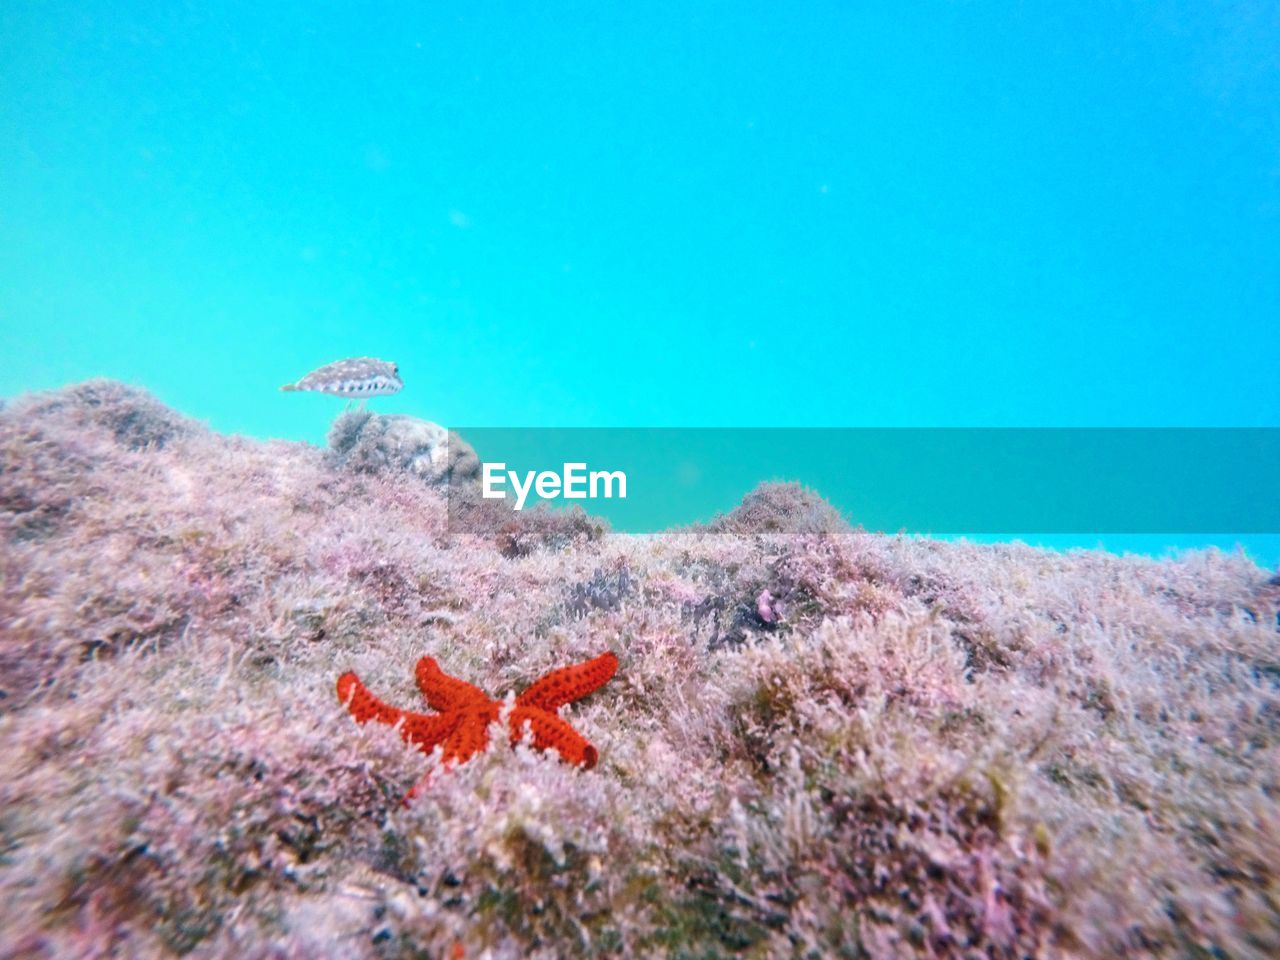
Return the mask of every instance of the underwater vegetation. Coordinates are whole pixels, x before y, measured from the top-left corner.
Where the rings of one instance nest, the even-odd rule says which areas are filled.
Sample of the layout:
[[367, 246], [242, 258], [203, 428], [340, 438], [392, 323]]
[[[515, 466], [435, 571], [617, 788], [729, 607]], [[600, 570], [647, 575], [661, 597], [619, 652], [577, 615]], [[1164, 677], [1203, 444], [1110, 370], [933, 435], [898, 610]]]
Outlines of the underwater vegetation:
[[[472, 534], [447, 533], [445, 487], [376, 445], [413, 424], [348, 424], [334, 436], [369, 445], [350, 463], [341, 450], [216, 435], [130, 387], [99, 381], [17, 399], [0, 409], [0, 956], [399, 957], [729, 956], [874, 957], [1266, 957], [1280, 954], [1280, 584], [1246, 558], [1206, 550], [1167, 560], [917, 540], [858, 531], [802, 487], [765, 485], [715, 527], [643, 538], [609, 534], [586, 515], [498, 516]], [[617, 675], [560, 714], [594, 749], [592, 769], [498, 740], [448, 771], [383, 723], [356, 724], [334, 694], [335, 679], [350, 670], [392, 704], [415, 702], [410, 665], [425, 657], [497, 699], [545, 673], [608, 650], [618, 654]], [[435, 771], [410, 806], [404, 792]]]
[[763, 483], [745, 495], [740, 505], [732, 511], [716, 518], [704, 526], [711, 532], [736, 534], [785, 533], [815, 534], [848, 532], [848, 524], [839, 511], [817, 493], [796, 482]]

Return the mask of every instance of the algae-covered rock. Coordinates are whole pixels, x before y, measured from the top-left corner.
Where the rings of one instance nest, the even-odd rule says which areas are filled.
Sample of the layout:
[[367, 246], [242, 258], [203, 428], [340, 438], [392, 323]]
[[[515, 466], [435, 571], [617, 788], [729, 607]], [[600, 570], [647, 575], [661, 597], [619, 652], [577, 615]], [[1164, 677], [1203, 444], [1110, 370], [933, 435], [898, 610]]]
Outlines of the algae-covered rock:
[[[99, 382], [17, 400], [0, 412], [0, 957], [723, 957], [1259, 957], [1280, 955], [1280, 761], [1280, 585], [1246, 557], [1206, 550], [1164, 560], [876, 535], [844, 527], [821, 498], [792, 484], [761, 487], [710, 536], [705, 528], [646, 536], [612, 534], [580, 511], [518, 511], [439, 481], [474, 468], [441, 427], [410, 418], [348, 413], [335, 424], [331, 449], [219, 436], [120, 384]], [[435, 711], [411, 678], [423, 657], [495, 696], [521, 693], [530, 679], [611, 651], [620, 659], [616, 677], [591, 697], [564, 707], [564, 719], [599, 751], [590, 771], [529, 747], [490, 749], [448, 768], [382, 724], [357, 725], [338, 698], [337, 679], [350, 670], [415, 712]]]
[[60, 390], [23, 397], [9, 410], [10, 415], [106, 430], [119, 445], [131, 450], [160, 449], [170, 442], [200, 429], [197, 424], [161, 403], [145, 390], [107, 379], [94, 379]]
[[472, 448], [462, 438], [436, 423], [403, 415], [380, 415], [367, 410], [347, 411], [335, 421], [329, 433], [330, 460], [361, 473], [376, 474], [392, 471], [407, 471], [433, 485], [470, 480], [479, 475], [480, 462]]
[[735, 509], [712, 520], [707, 526], [708, 531], [719, 533], [744, 534], [784, 533], [789, 534], [820, 534], [847, 533], [851, 531], [850, 525], [832, 504], [816, 492], [796, 482], [765, 482], [750, 491]]

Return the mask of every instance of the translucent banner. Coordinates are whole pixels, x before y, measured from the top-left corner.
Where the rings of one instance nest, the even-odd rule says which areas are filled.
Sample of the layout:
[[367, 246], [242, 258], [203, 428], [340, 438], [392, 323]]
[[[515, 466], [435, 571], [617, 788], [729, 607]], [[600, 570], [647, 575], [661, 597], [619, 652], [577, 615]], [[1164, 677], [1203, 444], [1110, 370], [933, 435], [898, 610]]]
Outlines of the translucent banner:
[[450, 484], [450, 525], [460, 533], [504, 515], [578, 507], [619, 531], [641, 533], [706, 523], [735, 509], [762, 482], [796, 482], [826, 499], [853, 525], [876, 531], [930, 534], [1039, 532], [1048, 534], [1280, 532], [1280, 429], [793, 429], [485, 428], [454, 430], [455, 455], [470, 447], [476, 457], [460, 456]]

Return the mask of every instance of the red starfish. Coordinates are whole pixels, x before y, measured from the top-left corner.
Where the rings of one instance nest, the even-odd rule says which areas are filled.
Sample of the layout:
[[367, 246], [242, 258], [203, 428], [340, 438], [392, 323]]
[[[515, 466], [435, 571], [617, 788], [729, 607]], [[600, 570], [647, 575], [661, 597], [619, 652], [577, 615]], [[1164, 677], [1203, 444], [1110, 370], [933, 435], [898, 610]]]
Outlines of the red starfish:
[[[401, 738], [429, 753], [438, 745], [443, 745], [443, 762], [449, 766], [464, 763], [487, 746], [489, 725], [498, 719], [504, 702], [493, 700], [476, 687], [444, 673], [432, 657], [423, 657], [416, 666], [417, 683], [429, 705], [439, 713], [419, 714], [394, 708], [373, 696], [353, 672], [344, 673], [337, 681], [337, 694], [359, 724], [372, 719], [388, 725], [400, 724]], [[615, 673], [619, 662], [614, 653], [607, 652], [591, 660], [552, 671], [534, 682], [517, 698], [508, 718], [511, 745], [519, 743], [526, 729], [531, 730], [533, 746], [539, 749], [554, 748], [564, 760], [590, 769], [599, 759], [596, 749], [556, 713], [559, 707], [588, 695], [608, 681]]]

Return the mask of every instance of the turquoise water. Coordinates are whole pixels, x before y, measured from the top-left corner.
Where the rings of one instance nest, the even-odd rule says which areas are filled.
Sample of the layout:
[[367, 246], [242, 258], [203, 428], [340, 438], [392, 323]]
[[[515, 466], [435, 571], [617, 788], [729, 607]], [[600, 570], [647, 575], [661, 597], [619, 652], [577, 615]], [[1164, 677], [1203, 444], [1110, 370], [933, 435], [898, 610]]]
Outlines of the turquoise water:
[[[1280, 426], [1273, 325], [1280, 312], [1280, 23], [1250, 5], [1094, 4], [1072, 11], [1038, 11], [1011, 3], [855, 10], [851, 4], [543, 4], [334, 6], [222, 4], [213, 12], [136, 3], [17, 3], [0, 10], [0, 395], [106, 375], [138, 384], [219, 430], [320, 441], [340, 400], [278, 394], [277, 387], [330, 360], [366, 353], [399, 362], [407, 389], [375, 406], [451, 424], [573, 426]], [[1264, 563], [1280, 561], [1280, 539], [1241, 538]], [[1237, 539], [1174, 537], [1168, 546]]]

